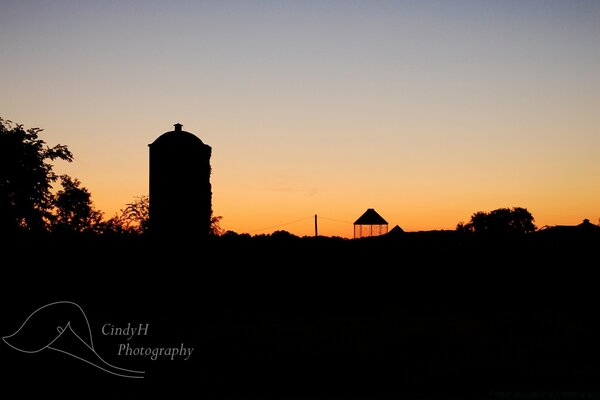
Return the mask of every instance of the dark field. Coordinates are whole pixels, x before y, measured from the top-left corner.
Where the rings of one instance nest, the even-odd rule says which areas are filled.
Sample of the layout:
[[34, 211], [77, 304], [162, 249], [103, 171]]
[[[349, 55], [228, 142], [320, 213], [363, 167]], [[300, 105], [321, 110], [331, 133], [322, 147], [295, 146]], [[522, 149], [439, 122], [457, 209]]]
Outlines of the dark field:
[[[123, 368], [147, 371], [144, 380], [113, 376], [81, 361], [48, 349], [34, 354], [21, 353], [2, 343], [3, 385], [13, 386], [24, 397], [42, 394], [50, 398], [506, 398], [542, 396], [558, 398], [594, 398], [600, 391], [600, 342], [597, 237], [561, 237], [539, 234], [522, 239], [464, 237], [451, 232], [426, 232], [373, 240], [244, 238], [218, 239], [202, 243], [161, 243], [141, 240], [123, 241], [50, 240], [7, 244], [4, 252], [20, 261], [3, 263], [2, 295], [3, 313], [2, 336], [12, 334], [35, 309], [55, 301], [68, 300], [80, 305], [89, 319], [96, 351], [108, 362]], [[128, 343], [133, 347], [164, 348], [183, 345], [195, 348], [188, 360], [181, 358], [118, 355], [119, 345]], [[149, 323], [147, 335], [130, 338], [103, 334], [103, 325], [123, 327]]]

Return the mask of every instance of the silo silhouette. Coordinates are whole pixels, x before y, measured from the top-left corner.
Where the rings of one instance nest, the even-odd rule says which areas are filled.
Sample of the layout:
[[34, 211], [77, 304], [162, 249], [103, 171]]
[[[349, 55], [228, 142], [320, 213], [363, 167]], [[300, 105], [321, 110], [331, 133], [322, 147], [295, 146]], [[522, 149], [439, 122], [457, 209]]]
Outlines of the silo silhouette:
[[150, 158], [150, 186], [149, 190], [150, 208], [150, 231], [153, 235], [166, 238], [197, 237], [206, 237], [210, 232], [211, 204], [212, 197], [210, 179], [211, 169], [210, 165], [211, 147], [203, 143], [198, 137], [193, 134], [182, 130], [182, 125], [177, 123], [174, 130], [161, 135], [149, 146]]

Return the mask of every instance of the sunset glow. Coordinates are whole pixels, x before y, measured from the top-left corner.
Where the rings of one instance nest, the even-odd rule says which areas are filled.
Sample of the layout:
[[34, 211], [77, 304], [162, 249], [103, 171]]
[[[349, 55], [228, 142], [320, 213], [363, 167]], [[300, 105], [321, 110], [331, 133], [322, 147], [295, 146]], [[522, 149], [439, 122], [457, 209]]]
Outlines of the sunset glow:
[[76, 157], [72, 164], [57, 163], [57, 171], [79, 178], [92, 194], [95, 205], [110, 217], [136, 196], [148, 193], [148, 145], [178, 121], [212, 148], [213, 209], [225, 229], [256, 234], [284, 229], [301, 236], [314, 234], [314, 213], [319, 215], [319, 234], [352, 237], [352, 223], [368, 208], [375, 208], [392, 226], [399, 224], [405, 231], [451, 229], [476, 211], [518, 206], [528, 208], [538, 225], [576, 225], [586, 218], [597, 224], [600, 214], [600, 1], [531, 1], [380, 1], [292, 1], [56, 2], [4, 1], [0, 7], [0, 72], [3, 94], [0, 99], [0, 116], [28, 127], [44, 127], [42, 138], [49, 144], [67, 144]]

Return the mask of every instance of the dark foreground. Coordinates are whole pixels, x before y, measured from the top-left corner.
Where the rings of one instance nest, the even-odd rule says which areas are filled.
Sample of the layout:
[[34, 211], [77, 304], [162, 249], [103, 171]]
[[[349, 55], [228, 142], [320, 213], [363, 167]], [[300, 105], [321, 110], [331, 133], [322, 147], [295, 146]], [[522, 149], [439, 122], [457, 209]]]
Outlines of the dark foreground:
[[[96, 352], [109, 363], [121, 368], [146, 371], [144, 380], [112, 375], [76, 358], [48, 349], [29, 355], [0, 342], [3, 391], [16, 390], [20, 399], [43, 395], [48, 398], [240, 398], [363, 398], [435, 398], [600, 398], [600, 298], [597, 274], [599, 241], [597, 237], [573, 238], [540, 237], [484, 240], [434, 232], [384, 240], [345, 241], [332, 239], [276, 240], [215, 240], [205, 244], [76, 240], [6, 243], [3, 262], [1, 336], [13, 334], [30, 314], [41, 306], [59, 301], [75, 302], [86, 312]], [[71, 317], [75, 332], [78, 316], [44, 315], [22, 341], [42, 346], [58, 335], [55, 327]], [[112, 328], [140, 327], [149, 324], [145, 335], [118, 336]], [[124, 347], [162, 352], [156, 356], [125, 354]], [[161, 354], [191, 347], [195, 350], [187, 357]], [[72, 342], [59, 344], [75, 355], [82, 351]], [[16, 265], [8, 262], [10, 254], [18, 256]]]

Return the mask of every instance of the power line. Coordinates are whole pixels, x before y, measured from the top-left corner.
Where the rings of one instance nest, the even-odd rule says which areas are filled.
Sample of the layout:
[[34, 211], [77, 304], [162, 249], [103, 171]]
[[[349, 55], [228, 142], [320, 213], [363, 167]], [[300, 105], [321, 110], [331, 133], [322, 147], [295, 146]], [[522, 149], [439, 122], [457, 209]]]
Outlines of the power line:
[[[246, 233], [253, 233], [266, 230], [277, 228], [289, 225], [308, 220], [314, 218], [314, 216], [309, 216], [311, 217], [307, 217], [296, 220], [283, 223], [266, 227], [249, 231]], [[352, 222], [340, 220], [332, 218], [324, 217], [320, 216], [317, 218], [344, 224], [353, 224]]]
[[340, 220], [335, 219], [321, 216], [319, 216], [319, 219], [323, 219], [340, 223], [347, 224], [353, 224], [352, 222]]
[[248, 233], [252, 233], [265, 230], [276, 228], [292, 224], [304, 221], [310, 219], [314, 218], [314, 216], [310, 216], [305, 218], [304, 218], [288, 222], [263, 228], [250, 231], [246, 232]]

